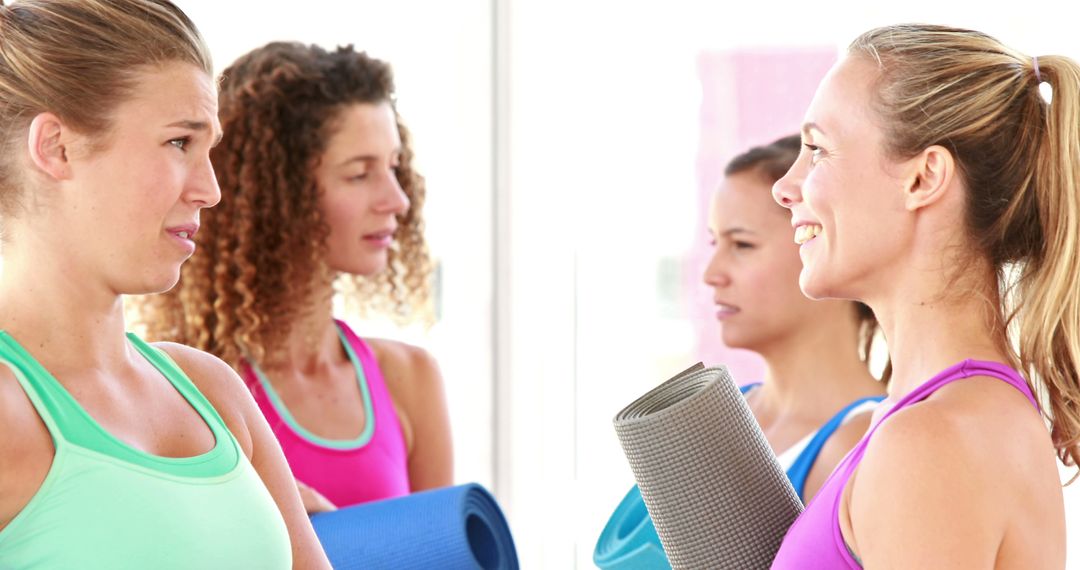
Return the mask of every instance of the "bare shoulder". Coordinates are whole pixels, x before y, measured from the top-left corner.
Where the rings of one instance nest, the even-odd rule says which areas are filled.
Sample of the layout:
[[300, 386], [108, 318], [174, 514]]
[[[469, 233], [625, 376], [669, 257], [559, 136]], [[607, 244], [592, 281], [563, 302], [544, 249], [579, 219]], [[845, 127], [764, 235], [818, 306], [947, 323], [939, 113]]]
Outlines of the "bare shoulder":
[[167, 353], [183, 370], [204, 395], [216, 405], [219, 399], [222, 404], [229, 404], [234, 399], [247, 394], [247, 389], [235, 371], [226, 363], [212, 354], [185, 345], [169, 342], [157, 342], [152, 344]]
[[[1031, 502], [1045, 502], [1056, 478], [1049, 436], [1033, 407], [1019, 391], [997, 379], [977, 377], [948, 385], [924, 401], [894, 413], [876, 431], [852, 481], [849, 510], [857, 550], [869, 567], [884, 561], [912, 567], [928, 567], [947, 563], [953, 567], [991, 567], [1014, 520], [1032, 512]], [[1037, 496], [1020, 496], [1031, 485], [1041, 488]], [[925, 545], [916, 552], [902, 546], [911, 544]]]
[[162, 350], [172, 358], [192, 382], [214, 407], [247, 452], [250, 450], [250, 439], [247, 426], [253, 413], [259, 413], [247, 388], [234, 370], [226, 363], [212, 354], [185, 345], [169, 342], [156, 342], [152, 345]]
[[[25, 434], [27, 422], [32, 422], [36, 412], [12, 370], [6, 365], [0, 364], [0, 450], [10, 449], [10, 446], [18, 444]], [[4, 454], [7, 458], [12, 456]]]
[[[974, 377], [946, 385], [926, 400], [896, 412], [881, 425], [868, 445], [860, 471], [874, 471], [868, 467], [880, 464], [888, 470], [904, 465], [909, 474], [939, 475], [947, 479], [964, 478], [968, 484], [976, 484], [983, 480], [999, 481], [1013, 476], [1022, 481], [1029, 473], [1028, 466], [1052, 454], [1053, 450], [1048, 433], [1039, 414], [1025, 396], [1013, 387], [997, 379], [984, 377]], [[995, 469], [985, 469], [989, 465], [994, 465]]]
[[849, 418], [828, 438], [817, 457], [804, 483], [803, 496], [806, 502], [813, 498], [832, 472], [848, 453], [863, 437], [870, 425], [873, 412], [867, 411], [855, 415]]
[[864, 411], [848, 418], [829, 438], [823, 447], [818, 459], [829, 467], [829, 472], [847, 455], [850, 450], [856, 446], [866, 433], [870, 426], [873, 415], [871, 411]]
[[375, 338], [364, 338], [365, 342], [370, 346], [378, 362], [389, 389], [395, 398], [424, 393], [433, 388], [441, 389], [442, 377], [436, 360], [430, 353], [422, 348], [399, 341]]
[[827, 453], [832, 456], [837, 456], [837, 462], [862, 439], [870, 426], [873, 415], [873, 411], [867, 410], [850, 417], [835, 431], [823, 448], [822, 454]]

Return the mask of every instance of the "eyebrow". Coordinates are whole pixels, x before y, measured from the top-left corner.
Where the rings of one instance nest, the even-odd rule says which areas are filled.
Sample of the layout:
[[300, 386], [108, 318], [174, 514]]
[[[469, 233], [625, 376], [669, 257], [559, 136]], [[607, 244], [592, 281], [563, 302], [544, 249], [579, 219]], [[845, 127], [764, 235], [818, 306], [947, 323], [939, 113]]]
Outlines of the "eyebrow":
[[728, 237], [742, 233], [752, 235], [756, 233], [751, 230], [740, 227], [735, 227], [724, 230], [721, 234], [721, 236]]
[[365, 162], [374, 160], [377, 158], [373, 155], [358, 155], [349, 158], [341, 162], [338, 166], [346, 166], [352, 163], [357, 162]]
[[[340, 162], [338, 166], [346, 166], [354, 162], [364, 162], [378, 160], [379, 156], [372, 154], [363, 154], [359, 155], [356, 155]], [[403, 150], [401, 147], [394, 149], [393, 155], [400, 161]]]
[[[169, 124], [167, 127], [174, 127], [183, 128], [195, 131], [212, 131], [211, 125], [207, 122], [194, 120], [181, 120]], [[223, 134], [218, 132], [211, 146], [216, 146], [222, 139]]]
[[813, 122], [808, 122], [802, 125], [802, 132], [805, 134], [812, 130], [816, 130], [823, 135], [827, 136], [826, 132], [817, 124]]

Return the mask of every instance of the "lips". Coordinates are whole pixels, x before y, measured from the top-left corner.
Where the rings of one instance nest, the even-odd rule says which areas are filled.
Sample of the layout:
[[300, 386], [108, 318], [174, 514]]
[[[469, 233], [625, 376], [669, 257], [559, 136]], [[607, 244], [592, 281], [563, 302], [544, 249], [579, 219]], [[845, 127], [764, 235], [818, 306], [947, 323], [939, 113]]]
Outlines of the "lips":
[[397, 228], [390, 228], [362, 235], [363, 239], [367, 240], [380, 241], [392, 238]]
[[199, 228], [198, 223], [190, 223], [166, 228], [167, 232], [179, 238], [189, 240], [193, 239]]
[[715, 301], [716, 310], [716, 318], [722, 320], [738, 313], [741, 309], [734, 305], [721, 301]]

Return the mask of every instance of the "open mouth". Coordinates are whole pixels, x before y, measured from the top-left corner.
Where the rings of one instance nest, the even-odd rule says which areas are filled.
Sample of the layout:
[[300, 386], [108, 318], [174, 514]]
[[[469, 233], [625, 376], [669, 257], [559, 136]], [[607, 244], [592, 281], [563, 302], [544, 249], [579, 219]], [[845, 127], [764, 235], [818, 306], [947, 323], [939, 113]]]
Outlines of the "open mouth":
[[799, 245], [803, 245], [818, 236], [823, 232], [822, 226], [815, 224], [808, 224], [806, 225], [802, 225], [796, 228], [794, 238], [795, 243]]

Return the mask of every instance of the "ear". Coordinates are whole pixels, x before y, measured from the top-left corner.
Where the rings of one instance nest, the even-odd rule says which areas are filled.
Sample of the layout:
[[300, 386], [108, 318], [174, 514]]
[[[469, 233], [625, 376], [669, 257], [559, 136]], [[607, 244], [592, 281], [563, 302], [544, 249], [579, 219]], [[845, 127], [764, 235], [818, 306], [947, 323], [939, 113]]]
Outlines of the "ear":
[[942, 199], [952, 188], [956, 170], [955, 159], [949, 150], [939, 145], [935, 145], [927, 148], [918, 155], [908, 161], [908, 174], [904, 187], [904, 198], [906, 210], [913, 211], [932, 205]]
[[71, 166], [66, 145], [70, 129], [54, 114], [46, 112], [37, 115], [31, 122], [28, 135], [28, 148], [31, 161], [38, 169], [51, 178], [58, 180], [65, 180], [71, 178]]

